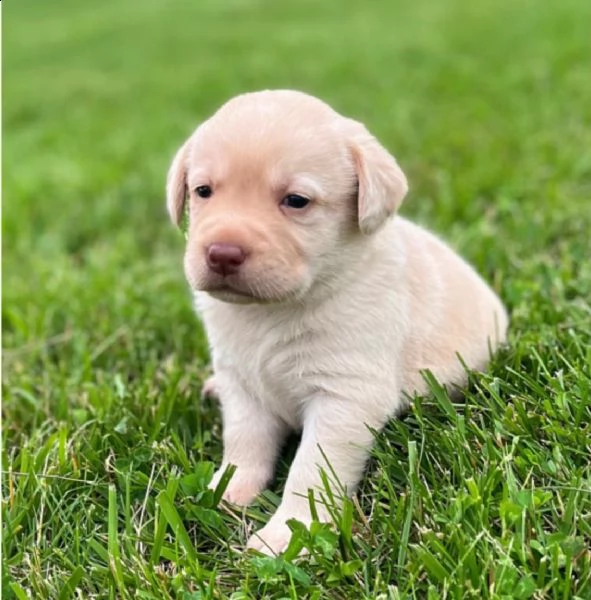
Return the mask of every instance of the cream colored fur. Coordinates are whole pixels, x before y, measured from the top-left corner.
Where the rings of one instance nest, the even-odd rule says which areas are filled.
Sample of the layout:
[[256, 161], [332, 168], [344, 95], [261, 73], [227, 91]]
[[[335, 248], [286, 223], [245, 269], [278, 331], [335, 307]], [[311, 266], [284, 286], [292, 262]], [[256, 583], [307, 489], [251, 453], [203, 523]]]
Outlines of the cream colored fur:
[[[492, 351], [504, 340], [508, 319], [499, 299], [469, 265], [432, 234], [395, 214], [407, 190], [406, 178], [394, 159], [361, 124], [342, 117], [318, 99], [294, 91], [266, 91], [234, 97], [196, 131], [175, 156], [168, 178], [168, 207], [173, 221], [178, 223], [186, 204], [190, 212], [185, 271], [208, 334], [215, 377], [207, 386], [218, 394], [223, 415], [224, 458], [212, 486], [230, 463], [238, 467], [223, 497], [241, 506], [252, 502], [271, 480], [280, 446], [289, 430], [302, 430], [301, 443], [290, 470], [280, 506], [267, 525], [251, 537], [247, 546], [269, 553], [282, 552], [291, 537], [286, 519], [311, 522], [307, 491], [321, 488], [320, 468], [333, 472], [349, 494], [357, 487], [372, 443], [370, 428], [378, 430], [405, 406], [405, 394], [428, 392], [420, 370], [429, 369], [445, 385], [465, 383], [465, 371], [458, 354], [470, 369], [484, 369]], [[210, 244], [239, 245], [247, 256], [238, 273], [223, 276], [209, 269], [205, 255]], [[294, 192], [312, 199], [308, 206], [300, 210], [281, 205], [282, 198]], [[208, 184], [214, 193], [207, 199], [196, 196], [195, 188]], [[322, 506], [318, 506], [322, 520], [329, 518]]]

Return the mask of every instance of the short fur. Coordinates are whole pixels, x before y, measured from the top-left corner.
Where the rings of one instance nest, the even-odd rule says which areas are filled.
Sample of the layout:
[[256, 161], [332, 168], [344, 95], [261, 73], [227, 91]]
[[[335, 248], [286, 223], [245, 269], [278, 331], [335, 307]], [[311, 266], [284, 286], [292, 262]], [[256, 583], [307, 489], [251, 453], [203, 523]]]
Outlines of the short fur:
[[[442, 384], [461, 385], [467, 376], [459, 356], [470, 369], [484, 369], [493, 350], [504, 341], [508, 320], [501, 302], [474, 270], [438, 238], [395, 214], [407, 190], [406, 178], [395, 160], [361, 124], [341, 116], [320, 100], [295, 91], [265, 91], [237, 96], [201, 125], [177, 153], [168, 175], [167, 204], [173, 222], [179, 223], [186, 205], [190, 216], [184, 269], [209, 337], [215, 380], [207, 385], [219, 396], [224, 422], [224, 458], [212, 483], [214, 487], [229, 463], [238, 467], [223, 498], [239, 505], [249, 504], [270, 481], [281, 445], [289, 430], [302, 430], [302, 439], [287, 480], [282, 502], [268, 524], [250, 538], [248, 547], [275, 554], [285, 549], [291, 535], [285, 520], [311, 521], [307, 492], [321, 487], [320, 467], [336, 475], [349, 494], [357, 487], [372, 443], [371, 429], [379, 429], [405, 406], [405, 394], [428, 392], [421, 370], [430, 369]], [[237, 273], [223, 276], [208, 267], [207, 250], [214, 243], [241, 247], [247, 257]], [[282, 199], [293, 192], [312, 199], [303, 210], [282, 205]], [[207, 184], [213, 191], [211, 198], [199, 198], [194, 189]], [[329, 518], [319, 505], [320, 519]]]

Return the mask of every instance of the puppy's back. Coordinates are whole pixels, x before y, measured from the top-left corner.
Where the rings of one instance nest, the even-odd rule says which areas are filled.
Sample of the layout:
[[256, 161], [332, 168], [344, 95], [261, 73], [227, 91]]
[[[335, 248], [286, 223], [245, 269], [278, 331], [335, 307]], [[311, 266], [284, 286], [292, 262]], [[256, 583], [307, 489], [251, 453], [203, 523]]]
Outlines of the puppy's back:
[[409, 298], [409, 337], [405, 345], [405, 388], [407, 392], [425, 391], [425, 384], [418, 371], [422, 369], [430, 369], [442, 383], [462, 384], [465, 379], [465, 371], [462, 361], [471, 369], [483, 369], [489, 361], [492, 352], [505, 341], [508, 322], [507, 314], [499, 298], [471, 266], [436, 236], [424, 229], [398, 216], [389, 228], [388, 235], [401, 237], [405, 255], [405, 267]]

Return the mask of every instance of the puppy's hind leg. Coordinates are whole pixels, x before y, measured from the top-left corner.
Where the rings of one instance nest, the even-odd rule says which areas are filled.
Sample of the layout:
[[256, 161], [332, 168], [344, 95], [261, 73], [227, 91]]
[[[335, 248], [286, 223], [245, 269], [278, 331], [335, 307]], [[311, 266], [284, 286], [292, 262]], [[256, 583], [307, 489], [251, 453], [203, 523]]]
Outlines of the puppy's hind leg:
[[210, 375], [204, 382], [201, 389], [201, 399], [215, 399], [219, 398], [216, 385], [216, 380], [215, 375]]

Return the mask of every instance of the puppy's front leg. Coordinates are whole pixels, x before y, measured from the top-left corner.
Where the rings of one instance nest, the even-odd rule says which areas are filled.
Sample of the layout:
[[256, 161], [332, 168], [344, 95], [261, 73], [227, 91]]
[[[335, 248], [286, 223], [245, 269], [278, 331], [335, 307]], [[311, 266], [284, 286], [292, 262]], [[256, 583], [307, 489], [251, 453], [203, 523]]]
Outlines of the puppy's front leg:
[[[390, 414], [389, 408], [383, 405], [369, 402], [363, 406], [341, 399], [323, 397], [312, 400], [305, 413], [302, 439], [288, 476], [281, 504], [266, 526], [251, 536], [248, 542], [248, 548], [253, 548], [267, 554], [277, 554], [283, 551], [289, 543], [291, 532], [285, 521], [295, 519], [308, 525], [312, 520], [307, 493], [309, 489], [316, 491], [323, 488], [320, 469], [324, 469], [337, 497], [343, 495], [332, 481], [335, 476], [348, 494], [353, 492], [359, 481], [373, 441], [373, 437], [369, 428], [381, 429]], [[328, 511], [321, 503], [316, 502], [318, 517], [321, 521], [329, 521]]]
[[210, 488], [215, 488], [229, 464], [236, 465], [236, 470], [223, 495], [223, 499], [231, 503], [243, 506], [250, 504], [265, 487], [272, 477], [275, 461], [286, 430], [285, 424], [268, 410], [262, 406], [258, 399], [250, 397], [237, 381], [216, 373], [216, 391], [219, 395], [223, 418], [223, 441], [224, 447], [222, 464], [215, 474], [210, 484]]

